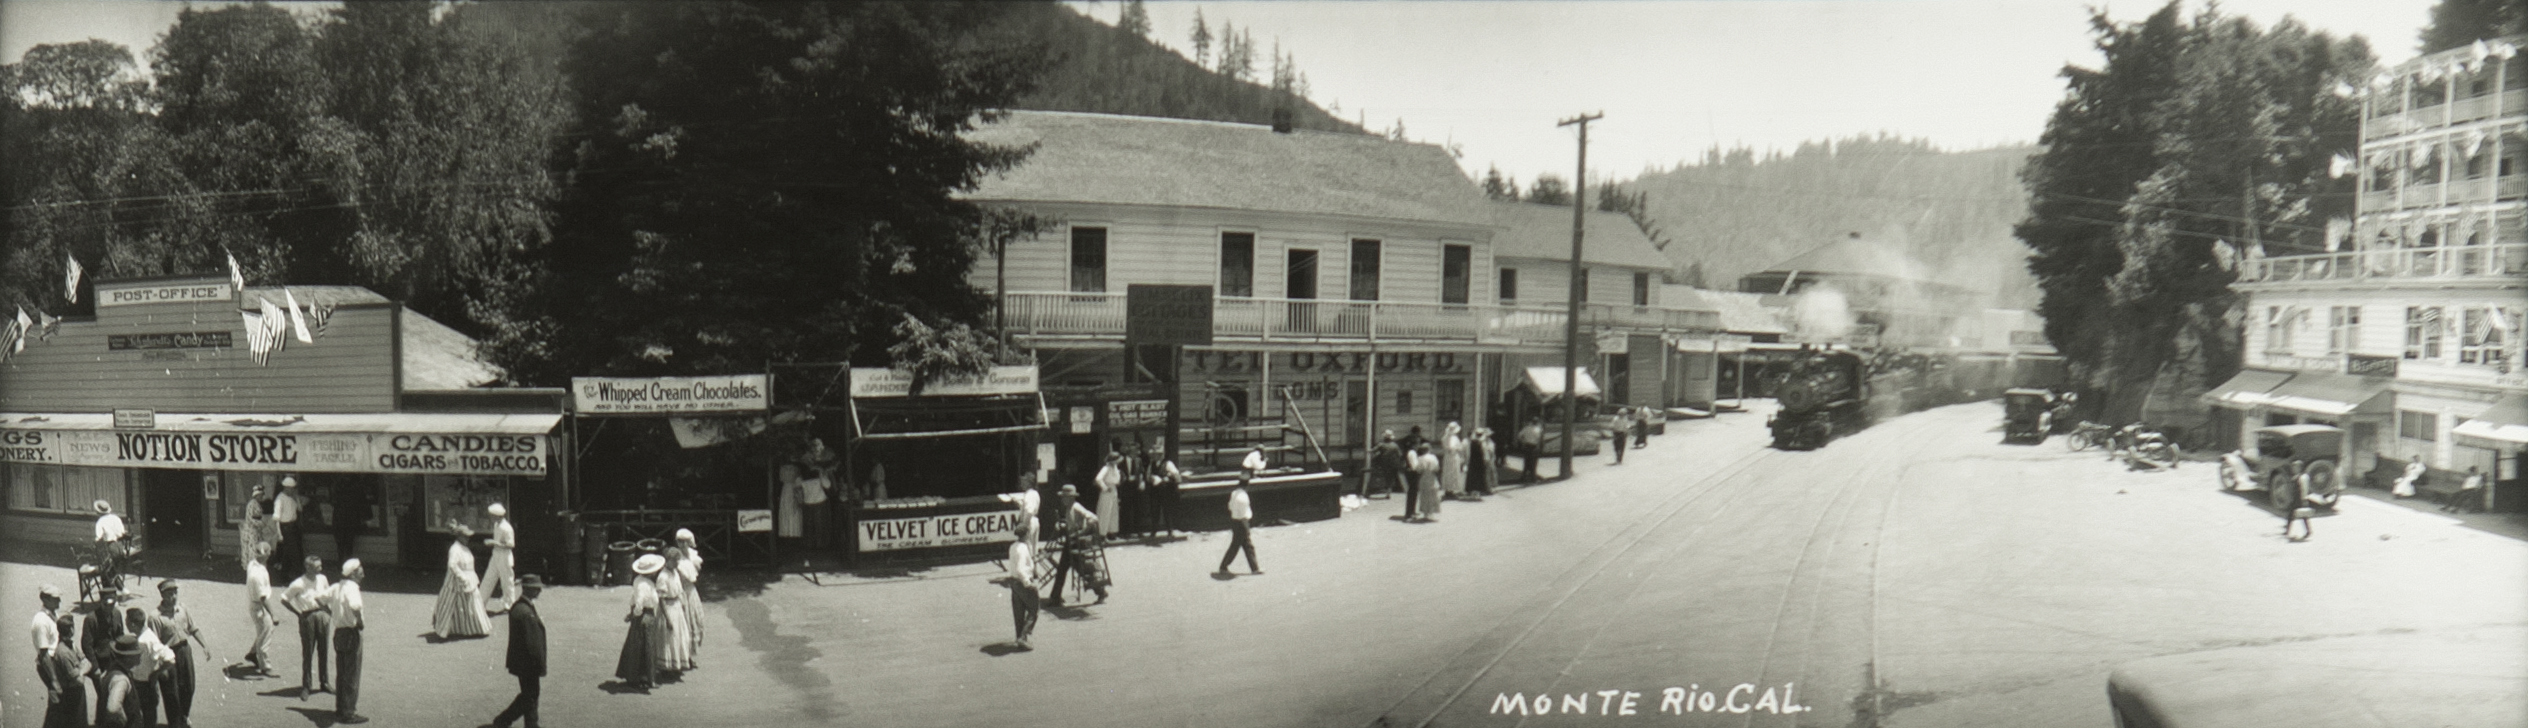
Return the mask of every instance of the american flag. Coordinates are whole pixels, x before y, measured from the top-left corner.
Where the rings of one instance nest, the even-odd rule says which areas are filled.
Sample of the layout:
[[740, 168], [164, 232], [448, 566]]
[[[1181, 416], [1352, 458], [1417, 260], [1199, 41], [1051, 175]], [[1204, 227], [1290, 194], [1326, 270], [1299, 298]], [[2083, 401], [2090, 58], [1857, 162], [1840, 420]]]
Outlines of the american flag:
[[331, 302], [313, 298], [309, 302], [306, 316], [316, 338], [321, 338], [325, 335], [327, 323], [333, 311], [333, 306]]
[[260, 364], [267, 364], [271, 348], [266, 336], [262, 314], [252, 311], [240, 311], [242, 326], [248, 342], [251, 356]]
[[65, 294], [68, 301], [72, 303], [78, 302], [78, 291], [83, 272], [83, 268], [74, 255], [66, 253]]

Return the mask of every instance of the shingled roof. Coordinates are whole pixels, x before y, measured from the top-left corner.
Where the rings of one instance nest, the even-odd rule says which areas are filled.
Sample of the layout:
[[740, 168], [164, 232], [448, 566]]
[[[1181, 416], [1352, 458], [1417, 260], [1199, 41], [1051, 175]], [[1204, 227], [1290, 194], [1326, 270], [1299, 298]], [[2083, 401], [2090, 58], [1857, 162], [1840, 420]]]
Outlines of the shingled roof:
[[968, 135], [970, 140], [1002, 146], [1037, 145], [1033, 154], [1014, 169], [985, 178], [966, 198], [979, 201], [1064, 202], [1251, 210], [1309, 215], [1337, 215], [1482, 226], [1490, 224], [1482, 194], [1446, 150], [1435, 145], [1393, 141], [1377, 136], [1301, 130], [1282, 134], [1260, 125], [1067, 112], [1017, 111]]
[[[1494, 223], [1503, 230], [1494, 236], [1494, 253], [1497, 258], [1560, 260], [1569, 260], [1572, 231], [1572, 213], [1570, 207], [1518, 202], [1490, 202]], [[1674, 263], [1663, 254], [1628, 216], [1618, 213], [1590, 210], [1586, 219], [1583, 258], [1589, 264], [1664, 269], [1672, 267]]]

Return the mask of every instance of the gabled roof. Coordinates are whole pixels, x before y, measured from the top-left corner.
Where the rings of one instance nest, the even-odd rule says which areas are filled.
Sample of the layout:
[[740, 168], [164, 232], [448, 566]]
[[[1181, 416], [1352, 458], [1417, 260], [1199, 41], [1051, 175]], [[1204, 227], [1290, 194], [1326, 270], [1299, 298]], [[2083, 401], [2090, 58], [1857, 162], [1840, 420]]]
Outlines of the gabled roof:
[[967, 135], [970, 140], [1008, 147], [1036, 145], [1034, 152], [1014, 169], [985, 178], [966, 199], [1119, 204], [1249, 210], [1310, 215], [1337, 215], [1488, 226], [1484, 196], [1445, 149], [1434, 145], [1392, 141], [1377, 136], [1302, 130], [1282, 134], [1260, 125], [1067, 112], [1015, 111]]
[[[1494, 237], [1495, 258], [1535, 259], [1569, 261], [1572, 232], [1571, 207], [1518, 202], [1491, 201], [1492, 223], [1502, 229]], [[1674, 265], [1626, 214], [1591, 210], [1586, 218], [1583, 257], [1589, 264], [1668, 269]]]
[[1711, 290], [1671, 284], [1663, 287], [1660, 300], [1669, 307], [1713, 310], [1719, 313], [1720, 327], [1724, 332], [1746, 334], [1789, 334], [1792, 330], [1782, 322], [1782, 312], [1762, 304], [1763, 294]]
[[[475, 340], [424, 315], [399, 306], [402, 363], [402, 388], [408, 391], [469, 389], [497, 381], [505, 373], [499, 368], [478, 358]], [[248, 287], [244, 300], [252, 305], [259, 297], [280, 304], [285, 302], [284, 292], [302, 306], [392, 303], [388, 298], [364, 287], [343, 285]]]
[[1897, 242], [1855, 235], [1826, 243], [1766, 269], [1763, 273], [1782, 273], [1797, 271], [1806, 274], [1836, 274], [1883, 277], [1919, 281], [1930, 280], [1920, 263], [1912, 259]]

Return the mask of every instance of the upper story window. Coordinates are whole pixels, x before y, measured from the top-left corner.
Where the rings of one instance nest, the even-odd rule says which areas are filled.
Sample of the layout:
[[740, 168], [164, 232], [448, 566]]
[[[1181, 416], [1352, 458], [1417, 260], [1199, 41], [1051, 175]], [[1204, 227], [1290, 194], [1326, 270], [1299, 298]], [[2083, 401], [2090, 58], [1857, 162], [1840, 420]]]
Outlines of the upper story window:
[[1498, 299], [1505, 304], [1514, 303], [1518, 297], [1518, 268], [1504, 267], [1499, 269], [1498, 288], [1499, 292]]
[[2480, 364], [2494, 367], [2506, 373], [2510, 366], [2510, 349], [2518, 332], [2514, 331], [2519, 321], [2519, 312], [2491, 307], [2470, 307], [2463, 310], [2461, 346], [2459, 353], [2461, 363]]
[[1351, 241], [1350, 298], [1357, 301], [1377, 301], [1380, 297], [1381, 242], [1373, 239], [1355, 239]]
[[1071, 290], [1075, 292], [1105, 292], [1107, 288], [1107, 229], [1102, 227], [1075, 227], [1071, 231], [1070, 272]]
[[2407, 307], [2405, 319], [2406, 335], [2404, 359], [2430, 360], [2440, 359], [2442, 355], [2443, 334], [2442, 307]]
[[2330, 306], [2329, 321], [2328, 354], [2340, 354], [2358, 350], [2361, 307], [2357, 306]]
[[2266, 315], [2266, 340], [2265, 351], [2271, 354], [2288, 354], [2294, 350], [2292, 332], [2296, 311], [2290, 308], [2278, 306], [2269, 306]]
[[1649, 274], [1645, 272], [1635, 272], [1632, 277], [1632, 304], [1637, 307], [1646, 307], [1650, 305], [1650, 291]]
[[1254, 272], [1255, 238], [1254, 233], [1242, 232], [1225, 232], [1221, 234], [1220, 296], [1249, 297], [1254, 296]]
[[1442, 246], [1441, 302], [1445, 304], [1469, 304], [1471, 280], [1471, 247], [1466, 245], [1447, 244]]
[[2442, 81], [2418, 82], [2409, 84], [2411, 106], [2417, 108], [2435, 106], [2446, 101], [2447, 89], [2446, 80]]

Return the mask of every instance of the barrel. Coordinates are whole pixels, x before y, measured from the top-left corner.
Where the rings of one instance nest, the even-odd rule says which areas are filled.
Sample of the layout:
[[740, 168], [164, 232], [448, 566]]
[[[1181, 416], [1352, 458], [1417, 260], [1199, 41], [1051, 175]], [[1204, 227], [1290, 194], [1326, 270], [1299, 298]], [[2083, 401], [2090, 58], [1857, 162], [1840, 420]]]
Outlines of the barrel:
[[639, 554], [636, 543], [629, 541], [615, 541], [606, 546], [606, 584], [612, 586], [626, 586], [632, 584], [635, 575], [632, 570], [633, 563]]
[[639, 555], [645, 556], [652, 555], [664, 556], [664, 551], [668, 545], [665, 540], [653, 538], [646, 538], [638, 541], [636, 547]]

